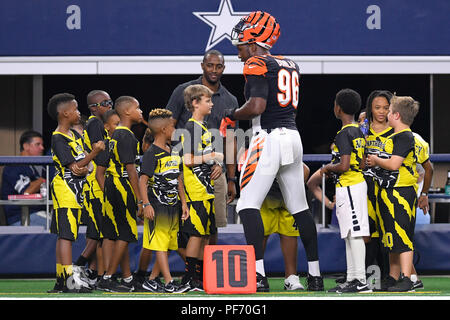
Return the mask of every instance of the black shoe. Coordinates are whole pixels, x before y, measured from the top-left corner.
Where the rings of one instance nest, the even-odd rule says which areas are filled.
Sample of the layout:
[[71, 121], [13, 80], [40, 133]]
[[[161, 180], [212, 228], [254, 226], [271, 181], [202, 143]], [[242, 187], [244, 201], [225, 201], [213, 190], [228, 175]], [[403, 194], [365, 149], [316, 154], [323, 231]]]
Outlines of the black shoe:
[[164, 292], [164, 286], [160, 280], [158, 279], [160, 278], [156, 278], [152, 280], [150, 279], [145, 280], [142, 286], [143, 290], [146, 291], [158, 293], [160, 293]]
[[130, 287], [126, 286], [123, 285], [119, 283], [111, 278], [105, 279], [103, 277], [97, 285], [97, 289], [102, 291], [111, 292], [130, 292]]
[[371, 290], [367, 283], [363, 283], [360, 281], [356, 279], [354, 279], [346, 285], [341, 287], [337, 289], [336, 293], [368, 293], [372, 292], [372, 288]]
[[386, 278], [382, 279], [380, 285], [380, 289], [374, 289], [375, 292], [384, 291], [388, 291], [388, 288], [394, 286], [397, 282], [397, 280], [392, 277], [388, 275]]
[[178, 286], [175, 284], [174, 280], [171, 280], [171, 281], [164, 285], [164, 292], [169, 293], [174, 293], [178, 290]]
[[341, 290], [345, 287], [349, 285], [351, 282], [346, 281], [344, 282], [339, 282], [337, 286], [328, 290], [327, 292], [331, 293], [335, 293], [339, 290]]
[[307, 281], [307, 290], [310, 291], [324, 291], [323, 277], [321, 276], [311, 276], [308, 272]]
[[395, 285], [388, 288], [388, 291], [391, 292], [414, 292], [414, 285], [412, 281], [411, 281], [409, 277], [402, 277]]
[[121, 285], [125, 287], [129, 288], [129, 291], [127, 292], [133, 292], [134, 290], [133, 279], [129, 282], [127, 282], [122, 278], [120, 282], [120, 286]]
[[268, 280], [266, 276], [262, 276], [261, 274], [257, 273], [256, 274], [256, 278], [257, 292], [269, 292], [270, 290]]
[[424, 286], [422, 281], [418, 279], [417, 281], [413, 282], [413, 288], [414, 290], [419, 289], [424, 289]]
[[48, 290], [47, 293], [62, 293], [63, 291], [64, 286], [63, 279], [61, 278], [57, 278], [54, 286], [52, 290]]
[[137, 275], [139, 274], [135, 273], [133, 275], [132, 285], [133, 283], [133, 292], [144, 292], [148, 291], [143, 288], [143, 283], [146, 281], [145, 276]]

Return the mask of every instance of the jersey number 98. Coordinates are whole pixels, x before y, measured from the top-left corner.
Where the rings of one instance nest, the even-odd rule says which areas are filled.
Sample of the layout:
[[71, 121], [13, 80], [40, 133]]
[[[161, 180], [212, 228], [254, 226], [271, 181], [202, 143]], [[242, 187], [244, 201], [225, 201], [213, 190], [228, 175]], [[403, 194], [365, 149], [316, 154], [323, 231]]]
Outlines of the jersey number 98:
[[297, 109], [299, 98], [299, 73], [295, 70], [289, 71], [285, 69], [281, 69], [278, 73], [278, 87], [280, 92], [277, 95], [278, 102], [281, 107], [286, 107], [291, 104], [296, 109]]

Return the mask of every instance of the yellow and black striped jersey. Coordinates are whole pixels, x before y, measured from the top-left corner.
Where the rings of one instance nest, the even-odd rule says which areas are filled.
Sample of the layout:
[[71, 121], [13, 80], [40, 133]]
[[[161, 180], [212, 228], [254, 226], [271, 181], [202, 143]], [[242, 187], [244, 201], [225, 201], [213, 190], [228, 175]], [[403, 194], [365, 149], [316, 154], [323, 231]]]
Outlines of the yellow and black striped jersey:
[[389, 159], [394, 155], [404, 158], [403, 162], [398, 170], [392, 171], [380, 167], [375, 168], [376, 178], [380, 186], [384, 188], [415, 186], [417, 182], [418, 176], [416, 165], [417, 164], [415, 139], [413, 134], [410, 129], [404, 129], [389, 136], [384, 143], [383, 149], [379, 156], [380, 158]]
[[[382, 153], [384, 143], [389, 136], [394, 133], [394, 129], [391, 127], [389, 127], [384, 130], [380, 132], [375, 132], [371, 127], [366, 138], [365, 154], [379, 155], [381, 151]], [[375, 173], [374, 169], [370, 167], [366, 167], [364, 171], [363, 170], [364, 175], [369, 176], [375, 177]]]
[[[87, 121], [85, 129], [83, 133], [83, 138], [84, 148], [89, 154], [92, 150], [92, 144], [93, 144], [99, 141], [104, 141], [107, 137], [107, 132], [104, 128], [104, 124], [97, 116], [91, 115]], [[101, 152], [95, 157], [94, 161], [94, 168], [99, 162], [104, 163], [105, 159], [108, 159], [109, 155], [107, 148]]]
[[140, 169], [140, 174], [146, 174], [149, 178], [149, 185], [148, 192], [150, 203], [153, 205], [157, 204], [172, 206], [176, 205], [179, 199], [178, 192], [178, 177], [180, 174], [180, 166], [182, 166], [182, 162], [180, 157], [177, 152], [174, 151], [170, 153], [153, 144], [152, 144], [144, 154], [142, 159], [142, 163]]
[[83, 185], [86, 179], [85, 177], [75, 176], [68, 167], [71, 163], [77, 162], [85, 158], [85, 154], [81, 135], [73, 129], [70, 136], [60, 132], [54, 131], [51, 140], [51, 147], [52, 157], [55, 164], [56, 172], [52, 182], [51, 189], [52, 197], [55, 208], [81, 208], [83, 201]]
[[128, 178], [128, 173], [126, 169], [126, 164], [134, 164], [139, 165], [139, 143], [134, 134], [128, 127], [122, 126], [118, 126], [115, 130], [110, 138], [109, 143], [109, 165], [107, 169], [107, 173], [115, 177], [121, 177]]
[[[183, 163], [183, 173], [186, 197], [188, 201], [201, 201], [214, 198], [214, 184], [210, 177], [212, 164], [208, 164], [204, 163], [188, 167]], [[200, 123], [191, 117], [186, 124], [185, 130], [186, 128], [188, 136], [183, 136], [183, 154], [192, 154], [195, 156], [205, 155], [213, 152], [212, 135], [204, 123]]]
[[360, 166], [362, 159], [363, 161], [364, 154], [365, 142], [364, 135], [357, 124], [350, 124], [342, 127], [335, 137], [333, 150], [332, 151], [332, 163], [335, 164], [340, 162], [342, 155], [350, 155], [350, 166], [348, 171], [340, 174], [332, 174], [337, 187], [344, 187], [354, 185], [365, 181]]
[[429, 150], [429, 144], [418, 134], [414, 132], [413, 132], [415, 144], [415, 153], [416, 161], [418, 164], [422, 164], [425, 162], [429, 160], [429, 155], [430, 157]]

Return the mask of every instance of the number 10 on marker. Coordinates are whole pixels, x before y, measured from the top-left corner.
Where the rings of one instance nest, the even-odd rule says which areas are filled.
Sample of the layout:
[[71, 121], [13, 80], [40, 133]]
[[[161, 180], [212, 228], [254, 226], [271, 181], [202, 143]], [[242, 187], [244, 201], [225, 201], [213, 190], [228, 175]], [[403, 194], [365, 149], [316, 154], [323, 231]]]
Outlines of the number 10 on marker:
[[225, 294], [236, 293], [240, 294], [247, 293], [252, 293], [256, 292], [256, 278], [254, 248], [252, 246], [244, 245], [215, 245], [205, 247], [204, 258], [204, 288], [207, 293], [221, 293]]

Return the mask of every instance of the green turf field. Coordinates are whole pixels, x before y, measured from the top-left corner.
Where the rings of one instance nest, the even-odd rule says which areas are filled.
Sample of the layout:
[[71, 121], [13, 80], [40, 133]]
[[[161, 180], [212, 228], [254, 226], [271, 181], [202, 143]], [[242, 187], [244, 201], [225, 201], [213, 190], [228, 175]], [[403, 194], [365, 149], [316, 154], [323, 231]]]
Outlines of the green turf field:
[[[190, 292], [182, 294], [140, 293], [108, 293], [100, 291], [94, 291], [88, 294], [48, 294], [47, 290], [52, 289], [54, 284], [54, 279], [0, 279], [0, 299], [13, 299], [17, 298], [34, 299], [71, 298], [94, 299], [123, 298], [121, 299], [162, 299], [169, 298], [184, 299], [182, 298], [195, 299], [225, 297], [240, 297], [240, 295], [212, 295], [201, 292]], [[391, 297], [393, 298], [398, 297], [437, 298], [441, 297], [446, 299], [450, 299], [450, 277], [440, 276], [421, 276], [425, 288], [415, 292], [405, 293], [395, 293], [379, 292], [359, 294], [339, 294], [323, 292], [293, 291], [285, 291], [283, 288], [283, 278], [269, 278], [270, 292], [266, 293], [259, 293], [251, 295], [245, 295], [245, 297], [267, 298], [272, 299], [292, 297], [296, 299], [307, 298], [338, 298], [353, 297], [362, 298]], [[335, 278], [324, 278], [325, 289], [327, 290], [335, 286]], [[305, 279], [301, 277], [301, 281], [304, 285]]]

